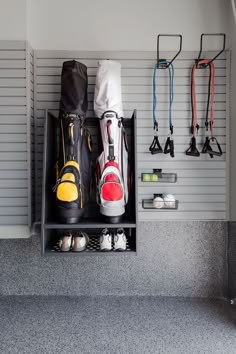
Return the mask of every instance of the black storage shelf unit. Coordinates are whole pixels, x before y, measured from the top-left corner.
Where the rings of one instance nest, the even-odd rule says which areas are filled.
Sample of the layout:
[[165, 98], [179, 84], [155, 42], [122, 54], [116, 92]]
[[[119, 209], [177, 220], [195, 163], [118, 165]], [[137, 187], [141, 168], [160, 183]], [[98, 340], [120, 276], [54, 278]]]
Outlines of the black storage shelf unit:
[[[77, 224], [60, 224], [57, 219], [54, 213], [54, 202], [53, 187], [55, 183], [56, 143], [56, 118], [51, 114], [47, 112], [46, 116], [44, 136], [43, 182], [42, 203], [41, 245], [42, 249], [42, 255], [66, 255], [64, 256], [75, 255], [79, 256], [86, 255], [135, 255], [137, 251], [137, 190], [136, 151], [136, 110], [131, 119], [124, 119], [123, 123], [128, 136], [129, 152], [129, 159], [132, 173], [131, 178], [131, 189], [125, 214], [122, 220], [116, 224], [110, 224], [99, 214], [99, 208], [96, 203], [96, 195], [95, 188], [92, 188], [91, 198], [91, 202], [86, 209], [84, 218]], [[113, 232], [118, 228], [124, 228], [127, 239], [127, 250], [122, 252], [117, 251], [101, 252], [99, 248], [99, 236], [103, 228], [107, 228]], [[82, 230], [89, 235], [90, 240], [86, 250], [81, 252], [75, 252], [71, 251], [63, 252], [59, 249], [58, 243], [62, 232], [69, 231], [74, 232]], [[93, 166], [100, 151], [100, 140], [99, 119], [87, 118], [87, 125], [92, 135], [93, 145], [95, 148], [92, 154]]]

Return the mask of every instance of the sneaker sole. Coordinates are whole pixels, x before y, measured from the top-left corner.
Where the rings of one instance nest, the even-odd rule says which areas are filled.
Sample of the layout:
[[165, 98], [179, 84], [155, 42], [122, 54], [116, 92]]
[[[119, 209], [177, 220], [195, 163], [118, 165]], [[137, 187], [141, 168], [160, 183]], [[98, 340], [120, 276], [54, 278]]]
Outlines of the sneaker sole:
[[124, 248], [114, 248], [114, 251], [123, 252], [121, 251], [125, 251], [128, 249]]
[[70, 251], [70, 247], [66, 248], [61, 248], [59, 249], [63, 252], [66, 252]]
[[73, 248], [72, 251], [75, 252], [81, 252], [85, 250], [86, 250], [87, 247], [85, 245], [84, 247], [76, 249], [77, 248]]

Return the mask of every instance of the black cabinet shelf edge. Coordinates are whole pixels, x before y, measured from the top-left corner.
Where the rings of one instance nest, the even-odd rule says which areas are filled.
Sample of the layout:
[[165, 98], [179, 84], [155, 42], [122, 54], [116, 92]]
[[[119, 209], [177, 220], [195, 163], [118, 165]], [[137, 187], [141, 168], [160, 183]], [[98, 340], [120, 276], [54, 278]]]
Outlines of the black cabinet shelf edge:
[[96, 222], [96, 223], [90, 222], [92, 223], [82, 222], [78, 224], [67, 224], [49, 223], [45, 223], [44, 227], [46, 228], [44, 229], [88, 229], [107, 228], [114, 229], [123, 227], [124, 228], [136, 228], [136, 223], [129, 223], [127, 222], [115, 224], [101, 223]]

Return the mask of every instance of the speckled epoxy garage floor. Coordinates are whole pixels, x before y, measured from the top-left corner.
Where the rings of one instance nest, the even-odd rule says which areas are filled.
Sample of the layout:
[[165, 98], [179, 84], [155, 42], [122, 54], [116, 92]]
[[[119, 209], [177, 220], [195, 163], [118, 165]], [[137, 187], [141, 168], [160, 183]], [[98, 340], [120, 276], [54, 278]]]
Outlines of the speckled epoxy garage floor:
[[146, 297], [18, 297], [0, 297], [0, 354], [38, 353], [43, 354], [65, 353], [94, 354], [124, 354], [179, 353], [236, 354], [236, 328], [235, 323], [236, 309], [223, 302], [196, 299]]

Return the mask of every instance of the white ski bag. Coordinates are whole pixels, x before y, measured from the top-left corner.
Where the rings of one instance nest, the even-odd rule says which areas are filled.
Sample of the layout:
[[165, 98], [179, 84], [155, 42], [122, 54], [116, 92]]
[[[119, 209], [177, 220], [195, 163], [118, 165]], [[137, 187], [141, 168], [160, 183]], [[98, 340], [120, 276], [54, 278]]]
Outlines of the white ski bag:
[[128, 148], [127, 137], [122, 122], [123, 113], [121, 89], [121, 65], [117, 62], [109, 60], [103, 60], [98, 63], [98, 68], [96, 80], [94, 103], [94, 109], [95, 113], [100, 120], [100, 127], [103, 150], [97, 160], [96, 170], [97, 184], [97, 201], [100, 207], [100, 213], [109, 218], [109, 221], [114, 223], [119, 222], [120, 218], [125, 212], [125, 206], [128, 201], [128, 186], [129, 180], [128, 157]]

